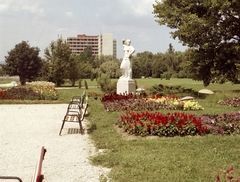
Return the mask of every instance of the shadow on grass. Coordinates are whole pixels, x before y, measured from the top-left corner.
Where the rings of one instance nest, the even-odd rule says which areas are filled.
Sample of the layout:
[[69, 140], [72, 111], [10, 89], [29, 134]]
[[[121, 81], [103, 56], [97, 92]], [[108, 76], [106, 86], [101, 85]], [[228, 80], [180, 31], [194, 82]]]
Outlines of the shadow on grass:
[[97, 130], [97, 128], [96, 124], [93, 124], [90, 128], [86, 129], [87, 133], [87, 134], [91, 134], [94, 130]]

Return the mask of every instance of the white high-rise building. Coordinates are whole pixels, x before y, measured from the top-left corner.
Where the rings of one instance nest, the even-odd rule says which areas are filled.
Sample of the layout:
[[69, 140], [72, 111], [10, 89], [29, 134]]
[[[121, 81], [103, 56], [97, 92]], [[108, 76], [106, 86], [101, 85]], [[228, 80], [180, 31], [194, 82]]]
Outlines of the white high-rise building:
[[113, 39], [113, 34], [109, 33], [103, 33], [97, 36], [88, 36], [84, 34], [77, 35], [77, 37], [69, 37], [67, 38], [67, 42], [69, 45], [72, 54], [79, 54], [84, 51], [85, 48], [89, 46], [91, 46], [93, 51], [93, 55], [99, 55], [97, 56], [104, 55], [109, 55], [114, 57], [115, 59], [117, 56], [117, 46], [116, 41], [117, 40]]

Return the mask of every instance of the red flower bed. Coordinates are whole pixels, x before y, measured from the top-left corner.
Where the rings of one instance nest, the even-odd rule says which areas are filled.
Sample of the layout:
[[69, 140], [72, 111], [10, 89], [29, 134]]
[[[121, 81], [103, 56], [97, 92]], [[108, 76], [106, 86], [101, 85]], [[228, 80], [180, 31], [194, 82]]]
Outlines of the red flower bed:
[[201, 121], [200, 117], [195, 116], [195, 115], [177, 112], [173, 113], [163, 114], [159, 112], [149, 113], [151, 112], [140, 112], [142, 113], [129, 111], [125, 114], [120, 116], [119, 120], [118, 118], [116, 125], [117, 124], [121, 127], [127, 132], [131, 134], [139, 135], [144, 136], [150, 135], [167, 136], [181, 136], [192, 135], [203, 134], [207, 132], [207, 128], [201, 123]]

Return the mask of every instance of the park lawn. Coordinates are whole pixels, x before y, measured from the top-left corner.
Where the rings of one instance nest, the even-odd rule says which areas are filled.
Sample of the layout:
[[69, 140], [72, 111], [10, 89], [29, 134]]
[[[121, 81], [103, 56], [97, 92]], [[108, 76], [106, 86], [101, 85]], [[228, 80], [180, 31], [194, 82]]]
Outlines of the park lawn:
[[[106, 152], [92, 158], [93, 165], [101, 165], [112, 169], [109, 176], [113, 181], [121, 182], [126, 181], [140, 181], [153, 182], [157, 181], [166, 182], [171, 181], [176, 182], [185, 181], [183, 182], [192, 181], [196, 182], [209, 181], [215, 181], [215, 177], [219, 174], [223, 174], [221, 171], [234, 167], [235, 173], [237, 177], [240, 177], [240, 163], [239, 159], [240, 155], [240, 136], [218, 136], [208, 135], [204, 136], [163, 138], [155, 137], [141, 137], [131, 136], [125, 133], [114, 124], [117, 118], [121, 113], [114, 113], [104, 111], [102, 106], [99, 100], [95, 100], [90, 97], [89, 99], [90, 107], [90, 114], [87, 118], [91, 123], [93, 129], [90, 136], [94, 141], [98, 149], [104, 149]], [[206, 109], [201, 113], [210, 113], [209, 112], [218, 113], [232, 111], [230, 107], [218, 108], [217, 112], [211, 109], [212, 105], [209, 105], [205, 104]], [[214, 104], [218, 107], [216, 103]]]
[[[91, 122], [92, 129], [91, 137], [94, 141], [98, 149], [104, 149], [105, 153], [96, 156], [92, 158], [93, 165], [101, 165], [112, 169], [109, 176], [113, 181], [121, 182], [130, 181], [154, 182], [156, 181], [167, 182], [171, 181], [176, 182], [184, 181], [189, 182], [215, 181], [217, 175], [223, 176], [223, 171], [233, 167], [235, 176], [240, 177], [240, 144], [240, 136], [216, 136], [212, 135], [188, 137], [158, 138], [160, 137], [138, 137], [129, 135], [125, 133], [114, 124], [121, 113], [104, 111], [101, 102], [90, 97], [89, 99], [90, 107], [90, 114], [87, 119]], [[207, 88], [216, 92], [216, 94], [207, 96], [205, 99], [196, 98], [200, 104], [204, 107], [204, 111], [184, 111], [188, 113], [199, 114], [217, 114], [234, 111], [239, 111], [239, 108], [233, 108], [217, 104], [219, 99], [223, 99], [229, 96], [233, 97], [239, 95], [234, 91], [238, 91], [239, 85], [225, 84], [212, 84]], [[164, 82], [158, 79], [140, 79], [136, 81], [142, 85], [152, 86], [149, 84], [180, 85], [186, 88], [191, 88], [197, 91], [203, 88], [202, 83], [193, 81], [188, 79], [172, 79]], [[165, 110], [164, 113], [169, 112]]]
[[[203, 136], [163, 138], [155, 137], [141, 137], [131, 136], [125, 133], [115, 125], [115, 120], [123, 113], [105, 111], [100, 101], [100, 96], [96, 101], [92, 96], [88, 96], [89, 109], [88, 116], [85, 118], [90, 122], [89, 126], [91, 131], [90, 136], [98, 149], [104, 149], [105, 152], [91, 158], [92, 164], [112, 168], [109, 176], [113, 181], [120, 182], [136, 182], [153, 182], [158, 181], [165, 182], [185, 182], [215, 181], [215, 177], [219, 174], [222, 175], [223, 171], [233, 167], [235, 176], [240, 178], [240, 136], [217, 136], [209, 135]], [[239, 108], [234, 108], [217, 104], [219, 99], [223, 99], [229, 96], [234, 97], [238, 97], [239, 85], [225, 84], [210, 84], [207, 88], [217, 92], [213, 95], [210, 95], [205, 98], [196, 98], [200, 105], [204, 107], [204, 111], [184, 111], [197, 114], [215, 114], [233, 111], [239, 111]], [[169, 80], [151, 79], [136, 79], [138, 85], [146, 85], [148, 88], [155, 84], [172, 85], [180, 85], [186, 88], [191, 88], [197, 90], [204, 88], [202, 82], [198, 82], [187, 79], [173, 79]], [[76, 87], [68, 89], [58, 89], [59, 95], [59, 101], [55, 103], [68, 103], [73, 96], [82, 94], [85, 89], [84, 86], [80, 89]], [[86, 90], [88, 93], [92, 92], [101, 93], [100, 89], [96, 87], [96, 82], [87, 80], [88, 85], [92, 86]], [[43, 101], [38, 101], [38, 103], [46, 103]], [[17, 101], [8, 102], [13, 104]], [[28, 103], [28, 101], [23, 101], [23, 103]], [[159, 112], [169, 112], [165, 110]], [[107, 179], [102, 178], [102, 182]]]

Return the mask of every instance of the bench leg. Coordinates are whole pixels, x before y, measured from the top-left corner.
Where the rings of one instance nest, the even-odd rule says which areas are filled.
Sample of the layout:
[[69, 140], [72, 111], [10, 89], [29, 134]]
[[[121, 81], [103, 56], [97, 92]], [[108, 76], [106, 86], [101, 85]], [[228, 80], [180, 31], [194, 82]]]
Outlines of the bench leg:
[[64, 126], [65, 122], [65, 121], [64, 119], [60, 130], [59, 135], [61, 135], [61, 132]]
[[84, 132], [81, 121], [79, 121], [80, 131], [81, 134], [84, 134]]

